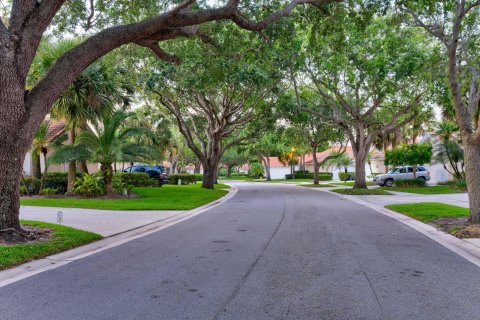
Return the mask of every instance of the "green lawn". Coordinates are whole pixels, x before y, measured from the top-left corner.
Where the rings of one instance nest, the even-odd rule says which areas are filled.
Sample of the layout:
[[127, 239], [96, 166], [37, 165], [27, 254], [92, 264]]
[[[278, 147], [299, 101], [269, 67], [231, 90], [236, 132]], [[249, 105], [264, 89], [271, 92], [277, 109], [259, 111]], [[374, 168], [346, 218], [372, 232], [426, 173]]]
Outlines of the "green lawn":
[[446, 204], [431, 202], [427, 202], [423, 203], [399, 204], [384, 206], [387, 208], [392, 210], [403, 214], [423, 222], [430, 222], [437, 219], [442, 218], [465, 217], [469, 216], [469, 210], [470, 209]]
[[54, 230], [53, 238], [50, 240], [42, 243], [32, 244], [23, 244], [11, 246], [6, 246], [0, 245], [0, 270], [6, 269], [11, 267], [53, 254], [68, 250], [103, 238], [97, 234], [59, 225], [52, 224], [34, 221], [21, 221], [22, 224], [49, 228]]
[[341, 188], [337, 189], [334, 189], [330, 191], [347, 195], [392, 195], [392, 194], [384, 190], [379, 188], [371, 189], [354, 189]]
[[335, 187], [334, 185], [326, 184], [316, 184], [318, 185], [312, 184], [299, 184], [299, 186], [311, 188], [320, 188]]
[[228, 189], [229, 186], [222, 184], [215, 185], [215, 190], [202, 189], [199, 184], [181, 186], [173, 185], [165, 185], [161, 188], [155, 187], [134, 188], [133, 192], [141, 197], [140, 198], [120, 199], [89, 199], [67, 198], [21, 198], [21, 205], [28, 206], [62, 207], [69, 208], [82, 208], [112, 210], [189, 210], [204, 205], [217, 199], [225, 195], [228, 192], [220, 189]]
[[398, 187], [386, 188], [382, 188], [384, 189], [392, 191], [404, 192], [408, 193], [423, 194], [445, 194], [460, 193], [464, 193], [465, 191], [451, 187], [452, 186], [443, 185], [439, 185], [437, 186], [414, 187], [404, 187], [400, 188]]

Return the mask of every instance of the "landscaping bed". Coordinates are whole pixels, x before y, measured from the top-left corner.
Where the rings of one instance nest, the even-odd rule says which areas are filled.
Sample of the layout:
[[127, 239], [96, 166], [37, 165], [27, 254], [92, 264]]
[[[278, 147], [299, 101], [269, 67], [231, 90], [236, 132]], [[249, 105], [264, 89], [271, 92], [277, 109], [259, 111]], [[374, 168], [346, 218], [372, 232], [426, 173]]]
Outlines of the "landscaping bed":
[[216, 185], [214, 190], [200, 188], [202, 187], [199, 183], [194, 185], [165, 185], [161, 188], [157, 187], [139, 187], [132, 190], [136, 197], [115, 199], [95, 198], [49, 198], [43, 197], [29, 198], [25, 197], [20, 200], [21, 205], [28, 206], [60, 207], [71, 208], [81, 208], [111, 210], [189, 210], [204, 205], [220, 198], [229, 192], [221, 189], [228, 189], [230, 186], [222, 184]]
[[370, 189], [354, 189], [340, 188], [338, 189], [334, 189], [330, 191], [334, 192], [339, 193], [347, 195], [393, 195], [387, 191], [383, 189], [378, 188]]
[[0, 243], [0, 270], [6, 269], [14, 266], [57, 253], [61, 252], [102, 239], [101, 235], [76, 229], [59, 225], [35, 221], [21, 221], [23, 229], [29, 234], [28, 238], [24, 240], [24, 243], [17, 244], [7, 243]]
[[480, 226], [471, 224], [467, 221], [469, 216], [469, 209], [467, 208], [440, 203], [429, 202], [425, 203], [398, 204], [384, 206], [387, 208], [433, 226], [440, 230], [447, 232], [459, 238], [480, 238]]

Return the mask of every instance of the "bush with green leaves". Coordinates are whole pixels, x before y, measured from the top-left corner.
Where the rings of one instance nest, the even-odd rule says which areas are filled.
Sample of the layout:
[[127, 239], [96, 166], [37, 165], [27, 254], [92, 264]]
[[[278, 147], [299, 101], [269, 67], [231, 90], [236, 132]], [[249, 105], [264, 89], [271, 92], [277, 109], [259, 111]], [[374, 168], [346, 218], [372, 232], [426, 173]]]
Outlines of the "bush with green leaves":
[[259, 163], [253, 163], [250, 165], [250, 169], [248, 175], [251, 177], [255, 178], [259, 178], [264, 176], [264, 167]]
[[50, 196], [56, 195], [60, 193], [58, 189], [52, 188], [42, 188], [44, 189], [40, 190], [39, 195]]
[[425, 143], [420, 144], [415, 144], [403, 145], [392, 150], [387, 150], [385, 154], [385, 165], [399, 166], [403, 166], [412, 165], [414, 170], [414, 176], [415, 174], [417, 165], [422, 165], [426, 163], [430, 163], [432, 158], [433, 148], [431, 144]]
[[203, 174], [195, 174], [196, 180], [198, 182], [204, 181], [203, 180]]
[[338, 174], [339, 176], [339, 180], [344, 181], [350, 181], [355, 180], [355, 172], [346, 172], [348, 173], [343, 172], [339, 172]]
[[439, 185], [445, 185], [450, 186], [457, 189], [466, 190], [467, 188], [467, 184], [465, 180], [452, 180], [450, 181], [438, 182]]
[[195, 174], [173, 174], [171, 175], [170, 176], [170, 184], [177, 185], [180, 179], [182, 185], [194, 184], [197, 182], [197, 178]]
[[130, 186], [137, 187], [143, 187], [158, 186], [159, 184], [157, 180], [153, 179], [151, 179], [149, 175], [145, 173], [139, 172], [122, 172], [115, 175], [121, 176], [120, 177], [123, 183]]
[[22, 186], [24, 187], [24, 192], [26, 192], [21, 194], [27, 194], [26, 190], [28, 189], [29, 193], [32, 195], [38, 194], [41, 182], [40, 180], [33, 177], [25, 177], [21, 185]]
[[400, 188], [417, 187], [425, 187], [426, 185], [426, 180], [424, 179], [410, 179], [406, 180], [396, 180], [395, 182], [395, 186]]
[[99, 174], [94, 174], [90, 175], [86, 174], [82, 177], [77, 179], [74, 185], [73, 192], [79, 195], [86, 197], [95, 197], [100, 196], [104, 194], [104, 186], [102, 176]]
[[134, 187], [133, 185], [128, 184], [123, 180], [121, 175], [119, 174], [114, 174], [112, 178], [112, 185], [113, 191], [117, 194], [130, 194]]

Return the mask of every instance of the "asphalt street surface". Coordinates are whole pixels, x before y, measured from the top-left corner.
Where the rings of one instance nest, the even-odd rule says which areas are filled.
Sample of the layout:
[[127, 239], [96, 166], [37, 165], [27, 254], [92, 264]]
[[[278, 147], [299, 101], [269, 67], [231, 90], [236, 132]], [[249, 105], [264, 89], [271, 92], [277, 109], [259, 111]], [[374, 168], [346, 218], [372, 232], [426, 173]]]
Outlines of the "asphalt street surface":
[[296, 319], [480, 319], [480, 271], [478, 267], [412, 229], [373, 210], [331, 194], [299, 187], [254, 183], [240, 183], [238, 194], [227, 202], [193, 218], [158, 232], [66, 265], [0, 288], [0, 320], [87, 319]]

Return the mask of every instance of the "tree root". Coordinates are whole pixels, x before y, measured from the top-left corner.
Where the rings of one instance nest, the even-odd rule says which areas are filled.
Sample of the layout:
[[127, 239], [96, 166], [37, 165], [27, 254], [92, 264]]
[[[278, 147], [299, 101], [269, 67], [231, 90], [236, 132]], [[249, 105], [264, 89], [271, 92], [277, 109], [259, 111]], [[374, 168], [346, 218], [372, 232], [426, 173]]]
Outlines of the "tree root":
[[24, 230], [20, 228], [19, 229], [13, 228], [6, 228], [8, 229], [4, 229], [0, 230], [0, 244], [16, 244], [27, 243], [36, 239], [35, 234], [32, 233]]

